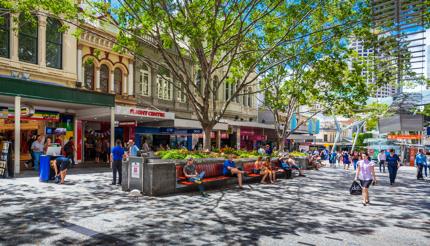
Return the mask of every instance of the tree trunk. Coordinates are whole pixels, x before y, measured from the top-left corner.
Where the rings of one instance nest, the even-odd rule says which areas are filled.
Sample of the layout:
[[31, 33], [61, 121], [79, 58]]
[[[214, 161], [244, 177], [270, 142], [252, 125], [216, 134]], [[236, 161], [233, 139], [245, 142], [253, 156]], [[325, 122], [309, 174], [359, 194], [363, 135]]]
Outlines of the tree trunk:
[[213, 127], [209, 126], [205, 126], [207, 127], [203, 127], [204, 138], [203, 139], [203, 150], [206, 151], [208, 150], [209, 152], [211, 149], [211, 131]]
[[279, 152], [283, 152], [285, 147], [285, 142], [284, 138], [280, 138], [279, 140], [278, 138], [278, 150]]

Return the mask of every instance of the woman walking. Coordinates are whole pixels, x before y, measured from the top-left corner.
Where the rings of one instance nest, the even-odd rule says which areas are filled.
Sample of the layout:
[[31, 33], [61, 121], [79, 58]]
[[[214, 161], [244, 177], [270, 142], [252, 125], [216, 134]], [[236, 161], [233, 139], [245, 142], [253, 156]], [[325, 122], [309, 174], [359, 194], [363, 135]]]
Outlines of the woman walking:
[[363, 153], [362, 156], [362, 160], [359, 161], [357, 165], [356, 175], [355, 176], [355, 181], [359, 178], [362, 189], [362, 202], [363, 206], [365, 206], [369, 204], [369, 193], [368, 191], [369, 187], [372, 183], [376, 185], [376, 177], [374, 169], [374, 162], [370, 160], [369, 156], [367, 153]]

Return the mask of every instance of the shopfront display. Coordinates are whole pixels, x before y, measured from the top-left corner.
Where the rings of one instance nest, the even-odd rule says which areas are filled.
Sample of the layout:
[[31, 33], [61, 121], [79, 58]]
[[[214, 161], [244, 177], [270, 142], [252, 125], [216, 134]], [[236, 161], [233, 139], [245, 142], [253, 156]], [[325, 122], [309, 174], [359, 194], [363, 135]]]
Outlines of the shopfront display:
[[[31, 160], [30, 147], [37, 135], [42, 135], [45, 141], [49, 138], [52, 143], [56, 143], [60, 145], [63, 145], [69, 137], [73, 136], [73, 115], [60, 114], [59, 112], [36, 109], [27, 106], [22, 108], [21, 113], [21, 138], [20, 151], [21, 169], [25, 167], [24, 162]], [[3, 107], [0, 110], [2, 112], [0, 122], [0, 137], [5, 140], [10, 141], [14, 141], [14, 130], [15, 126], [14, 113], [14, 109]]]

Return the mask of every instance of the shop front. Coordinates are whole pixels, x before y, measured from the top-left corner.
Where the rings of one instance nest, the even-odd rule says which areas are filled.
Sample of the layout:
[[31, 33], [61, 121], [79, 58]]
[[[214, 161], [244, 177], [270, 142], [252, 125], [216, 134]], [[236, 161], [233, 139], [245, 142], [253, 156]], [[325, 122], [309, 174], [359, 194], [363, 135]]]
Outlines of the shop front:
[[[39, 135], [43, 136], [45, 142], [50, 139], [52, 143], [61, 146], [71, 137], [77, 137], [77, 125], [78, 119], [76, 114], [79, 110], [103, 108], [108, 109], [114, 105], [114, 96], [112, 95], [82, 90], [40, 82], [31, 81], [14, 78], [0, 77], [0, 132], [1, 140], [13, 144], [14, 153], [12, 154], [14, 173], [18, 173], [25, 168], [24, 163], [30, 159], [30, 146], [32, 139]], [[75, 140], [75, 146], [78, 144]]]
[[[82, 149], [77, 149], [80, 153], [80, 160], [86, 162], [102, 162], [106, 160], [109, 153], [110, 146], [114, 145], [107, 141], [107, 139], [121, 140], [124, 146], [132, 138], [140, 149], [145, 141], [152, 145], [153, 140], [158, 145], [162, 144], [165, 145], [169, 143], [166, 132], [160, 132], [161, 125], [173, 125], [174, 117], [174, 113], [144, 108], [133, 107], [121, 105], [116, 105], [111, 112], [109, 109], [83, 110], [79, 111], [77, 114], [81, 120], [79, 123], [81, 126], [82, 137], [77, 140], [82, 143]], [[112, 122], [116, 127], [112, 130], [109, 127], [112, 113], [116, 121]]]

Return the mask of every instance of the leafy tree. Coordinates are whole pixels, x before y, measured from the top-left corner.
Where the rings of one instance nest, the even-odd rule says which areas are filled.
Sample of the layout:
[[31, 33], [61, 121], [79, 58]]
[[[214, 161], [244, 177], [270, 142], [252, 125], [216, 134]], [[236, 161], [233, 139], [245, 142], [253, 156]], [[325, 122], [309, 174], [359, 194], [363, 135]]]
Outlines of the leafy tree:
[[[153, 45], [163, 57], [163, 61], [176, 78], [183, 77], [183, 80], [173, 81], [173, 86], [184, 92], [204, 130], [205, 139], [203, 148], [210, 149], [210, 133], [215, 124], [220, 121], [231, 102], [236, 100], [236, 97], [251, 93], [246, 88], [256, 84], [259, 78], [280, 64], [285, 65], [298, 58], [295, 53], [281, 54], [278, 48], [283, 46], [294, 47], [312, 40], [310, 48], [315, 45], [320, 47], [331, 38], [343, 36], [345, 30], [360, 24], [366, 12], [361, 11], [361, 1], [342, 1], [338, 0], [322, 1], [247, 0], [241, 1], [206, 0], [183, 1], [151, 0], [119, 0], [119, 6], [113, 7], [103, 2], [96, 4], [92, 3], [93, 9], [105, 14], [110, 13], [117, 18], [117, 25], [120, 29], [118, 40], [121, 46], [133, 51], [138, 56], [145, 57], [144, 53], [138, 50], [144, 36], [153, 41]], [[233, 89], [231, 95], [223, 100], [217, 99], [218, 92], [229, 83]], [[319, 70], [332, 69], [326, 66], [331, 66], [340, 71], [331, 61], [318, 63]], [[308, 72], [303, 76], [316, 78]], [[197, 69], [189, 69], [190, 62]], [[328, 97], [338, 97], [329, 92]], [[305, 51], [300, 55], [308, 55]], [[201, 83], [195, 82], [197, 77]], [[339, 61], [340, 57], [332, 59]], [[312, 95], [308, 91], [305, 95]], [[339, 66], [345, 68], [346, 64]]]

